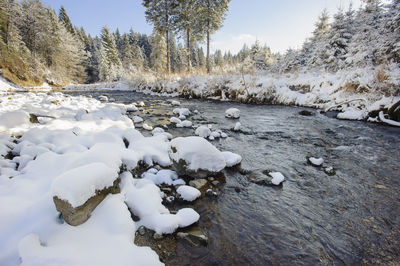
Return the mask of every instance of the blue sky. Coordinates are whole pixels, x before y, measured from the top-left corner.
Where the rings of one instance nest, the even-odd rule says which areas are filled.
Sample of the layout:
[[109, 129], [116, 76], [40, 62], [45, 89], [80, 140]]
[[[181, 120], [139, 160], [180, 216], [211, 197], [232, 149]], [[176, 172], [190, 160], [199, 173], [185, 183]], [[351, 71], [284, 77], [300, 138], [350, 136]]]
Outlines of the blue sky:
[[[360, 0], [231, 0], [230, 8], [222, 29], [212, 36], [212, 50], [219, 49], [224, 51], [229, 50], [236, 52], [246, 43], [250, 46], [257, 38], [262, 44], [266, 43], [275, 52], [283, 52], [289, 48], [299, 48], [306, 38], [311, 36], [315, 21], [325, 7], [331, 15], [341, 6], [346, 9], [351, 1], [356, 9], [360, 6]], [[150, 34], [153, 26], [147, 24], [144, 15], [144, 9], [141, 4], [142, 0], [41, 0], [44, 4], [50, 6], [58, 11], [61, 5], [65, 7], [74, 25], [83, 26], [87, 32], [93, 35], [97, 35], [103, 26], [108, 25], [113, 31], [118, 27], [121, 32], [127, 32], [132, 27], [135, 31]]]

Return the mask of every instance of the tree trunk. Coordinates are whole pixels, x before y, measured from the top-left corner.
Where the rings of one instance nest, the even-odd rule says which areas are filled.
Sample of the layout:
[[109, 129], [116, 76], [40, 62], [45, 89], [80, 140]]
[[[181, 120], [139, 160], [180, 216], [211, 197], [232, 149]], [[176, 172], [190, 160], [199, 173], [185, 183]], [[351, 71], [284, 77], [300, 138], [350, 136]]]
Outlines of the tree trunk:
[[210, 34], [208, 29], [207, 32], [207, 51], [206, 62], [207, 72], [209, 75], [211, 71], [210, 62]]
[[186, 38], [187, 36], [186, 45], [187, 61], [187, 72], [190, 72], [191, 70], [191, 62], [190, 45], [190, 30], [188, 29], [186, 29]]
[[167, 73], [170, 74], [170, 49], [169, 45], [170, 47], [169, 38], [169, 32], [167, 29], [166, 34], [166, 39], [167, 49], [166, 47], [167, 51]]

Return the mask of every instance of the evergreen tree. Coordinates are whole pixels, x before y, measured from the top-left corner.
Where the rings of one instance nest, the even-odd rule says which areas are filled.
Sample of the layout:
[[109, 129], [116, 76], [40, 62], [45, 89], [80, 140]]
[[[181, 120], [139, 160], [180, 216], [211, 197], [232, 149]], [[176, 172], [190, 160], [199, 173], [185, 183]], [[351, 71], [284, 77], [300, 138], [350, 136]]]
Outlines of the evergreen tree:
[[165, 49], [166, 53], [166, 66], [165, 70], [170, 74], [170, 58], [169, 37], [170, 33], [174, 28], [174, 23], [175, 19], [174, 17], [175, 13], [175, 9], [177, 5], [177, 0], [143, 0], [142, 4], [146, 8], [145, 15], [147, 21], [153, 24], [156, 30], [160, 33], [165, 35], [166, 45]]
[[60, 10], [59, 11], [59, 19], [63, 24], [69, 33], [73, 34], [74, 36], [75, 32], [75, 31], [71, 21], [64, 7], [65, 6], [61, 6]]
[[309, 67], [319, 67], [323, 65], [329, 61], [330, 57], [328, 52], [329, 50], [329, 41], [328, 36], [330, 24], [329, 26], [329, 16], [326, 9], [320, 14], [318, 21], [315, 25], [315, 30], [314, 28], [313, 36], [310, 41], [311, 46], [310, 53], [310, 57], [307, 63]]
[[166, 71], [167, 63], [166, 65], [167, 58], [167, 54], [165, 49], [166, 43], [166, 38], [161, 33], [156, 30], [152, 34], [151, 38], [152, 52], [150, 56], [150, 66], [153, 70], [157, 72], [162, 73], [166, 72]]
[[115, 42], [114, 37], [110, 32], [107, 26], [104, 26], [101, 32], [101, 41], [100, 52], [101, 56], [100, 71], [100, 79], [107, 81], [118, 79], [121, 77], [121, 64]]
[[207, 50], [206, 61], [207, 59], [207, 72], [209, 73], [211, 72], [210, 57], [210, 35], [217, 31], [221, 27], [224, 20], [229, 7], [230, 0], [198, 0], [200, 8], [199, 11], [199, 24], [203, 31], [206, 36]]

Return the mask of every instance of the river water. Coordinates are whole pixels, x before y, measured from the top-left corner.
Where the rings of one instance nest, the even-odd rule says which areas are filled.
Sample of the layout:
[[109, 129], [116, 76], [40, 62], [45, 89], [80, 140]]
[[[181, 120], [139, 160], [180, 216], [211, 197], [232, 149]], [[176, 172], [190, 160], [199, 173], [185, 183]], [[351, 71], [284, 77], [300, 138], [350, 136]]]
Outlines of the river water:
[[[201, 214], [199, 226], [209, 237], [208, 246], [194, 248], [178, 242], [175, 256], [165, 263], [173, 265], [297, 265], [396, 264], [400, 262], [400, 128], [362, 122], [337, 120], [321, 114], [316, 110], [309, 109], [315, 116], [302, 116], [297, 113], [305, 108], [278, 106], [252, 105], [224, 102], [179, 99], [181, 106], [193, 110], [197, 109], [200, 113], [189, 118], [195, 124], [212, 124], [214, 129], [220, 129], [228, 133], [229, 138], [211, 142], [219, 149], [239, 153], [243, 158], [241, 167], [250, 171], [261, 171], [267, 169], [280, 172], [287, 178], [281, 187], [260, 186], [248, 181], [248, 177], [234, 170], [226, 170], [226, 183], [222, 188], [217, 199], [204, 198], [196, 201], [192, 207]], [[166, 102], [170, 99], [129, 92], [68, 92], [74, 95], [105, 95], [123, 103], [131, 103], [135, 101], [144, 101], [148, 107], [140, 115], [153, 124], [161, 123], [165, 117], [169, 118], [173, 107]], [[326, 165], [333, 166], [337, 173], [330, 177], [320, 168], [307, 164], [307, 156], [324, 157]], [[242, 131], [237, 133], [230, 130], [237, 121], [225, 118], [224, 111], [231, 107], [240, 108]], [[170, 127], [169, 132], [176, 136], [194, 135], [194, 129], [174, 129]], [[154, 115], [144, 114], [148, 111]]]

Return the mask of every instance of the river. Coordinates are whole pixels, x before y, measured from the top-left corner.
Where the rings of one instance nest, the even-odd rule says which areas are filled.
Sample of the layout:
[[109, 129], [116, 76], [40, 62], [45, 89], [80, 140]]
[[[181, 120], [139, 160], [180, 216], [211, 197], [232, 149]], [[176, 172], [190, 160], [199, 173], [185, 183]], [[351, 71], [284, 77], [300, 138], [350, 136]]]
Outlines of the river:
[[[214, 129], [220, 129], [228, 133], [229, 138], [211, 142], [219, 149], [231, 151], [243, 157], [241, 167], [252, 172], [267, 169], [280, 172], [287, 178], [281, 187], [260, 186], [250, 182], [245, 174], [232, 170], [225, 171], [226, 181], [217, 199], [204, 198], [195, 202], [192, 207], [201, 215], [199, 225], [209, 238], [208, 246], [194, 248], [178, 242], [175, 256], [165, 263], [173, 265], [291, 265], [396, 264], [400, 259], [400, 128], [355, 121], [346, 121], [328, 117], [313, 109], [306, 109], [313, 112], [314, 116], [301, 116], [298, 112], [306, 108], [280, 106], [254, 105], [215, 101], [179, 99], [181, 106], [200, 112], [188, 118], [195, 124], [212, 124]], [[117, 91], [68, 92], [73, 95], [106, 95], [117, 102], [128, 103], [135, 101], [144, 101], [147, 106], [141, 116], [151, 123], [156, 124], [169, 117], [173, 108], [165, 103], [171, 98]], [[230, 106], [241, 110], [242, 132], [234, 132], [230, 130], [237, 121], [225, 118], [224, 113]], [[307, 164], [307, 156], [323, 157], [327, 165], [334, 167], [336, 174], [330, 177], [320, 168]], [[176, 137], [194, 135], [194, 129], [176, 129], [171, 127], [168, 131]]]

